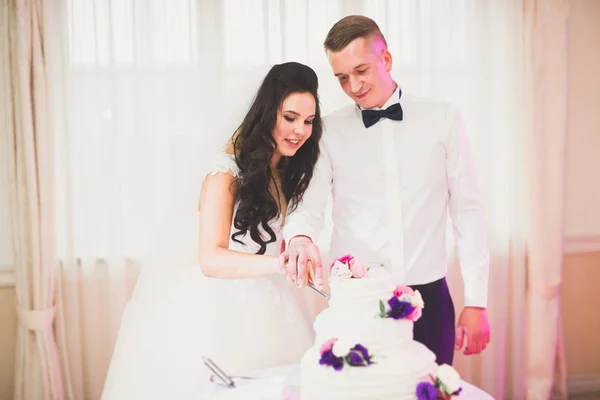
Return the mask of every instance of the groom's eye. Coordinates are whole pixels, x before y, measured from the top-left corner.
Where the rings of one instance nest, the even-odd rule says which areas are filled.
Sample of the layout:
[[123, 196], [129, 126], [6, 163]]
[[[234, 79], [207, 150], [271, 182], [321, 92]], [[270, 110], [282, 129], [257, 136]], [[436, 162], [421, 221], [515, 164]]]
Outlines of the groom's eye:
[[367, 70], [368, 69], [363, 69], [365, 70], [358, 70], [357, 72], [361, 74], [365, 73]]

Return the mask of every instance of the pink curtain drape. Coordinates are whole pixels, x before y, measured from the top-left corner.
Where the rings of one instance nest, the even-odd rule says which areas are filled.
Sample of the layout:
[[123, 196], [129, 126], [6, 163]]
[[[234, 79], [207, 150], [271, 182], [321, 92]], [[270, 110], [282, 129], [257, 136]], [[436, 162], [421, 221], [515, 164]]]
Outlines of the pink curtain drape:
[[567, 116], [567, 27], [568, 5], [566, 0], [535, 1], [526, 0], [524, 4], [526, 59], [526, 71], [530, 84], [528, 104], [530, 114], [527, 145], [528, 201], [526, 206], [529, 217], [528, 235], [527, 350], [527, 398], [532, 400], [549, 399], [554, 395], [562, 399], [567, 399], [566, 380], [566, 367], [559, 294], [562, 278], [565, 194], [565, 151]]
[[63, 400], [64, 396], [58, 354], [53, 329], [55, 313], [55, 287], [57, 275], [55, 236], [54, 165], [54, 139], [51, 120], [51, 93], [49, 89], [49, 72], [46, 43], [47, 35], [45, 29], [48, 3], [41, 0], [9, 0], [0, 7], [2, 77], [6, 83], [1, 90], [3, 114], [1, 133], [7, 135], [9, 159], [9, 184], [11, 223], [14, 251], [18, 326], [16, 350], [14, 400], [44, 399], [49, 400]]

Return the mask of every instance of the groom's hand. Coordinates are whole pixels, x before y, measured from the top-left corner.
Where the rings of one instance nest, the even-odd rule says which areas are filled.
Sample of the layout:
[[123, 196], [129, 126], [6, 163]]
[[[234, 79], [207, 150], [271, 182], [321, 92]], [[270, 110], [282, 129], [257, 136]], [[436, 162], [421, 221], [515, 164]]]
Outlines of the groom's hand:
[[465, 355], [479, 354], [485, 349], [490, 340], [490, 329], [486, 309], [477, 307], [465, 307], [462, 312], [459, 318], [456, 330], [456, 350], [461, 350], [465, 344], [466, 338], [466, 347], [464, 351]]
[[[310, 238], [303, 236], [295, 236], [290, 242], [286, 249], [282, 251], [279, 260], [281, 272], [285, 274], [291, 282], [296, 284], [301, 288], [305, 287], [309, 282], [314, 284], [318, 289], [322, 289], [322, 267], [320, 253], [317, 246], [315, 246]], [[308, 268], [310, 263], [312, 268]]]

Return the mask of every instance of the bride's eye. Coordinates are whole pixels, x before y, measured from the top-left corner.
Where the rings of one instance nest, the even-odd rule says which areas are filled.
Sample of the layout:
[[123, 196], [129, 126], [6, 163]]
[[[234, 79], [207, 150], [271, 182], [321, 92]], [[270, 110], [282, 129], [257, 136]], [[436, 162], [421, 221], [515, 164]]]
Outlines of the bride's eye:
[[294, 120], [294, 118], [288, 116], [284, 116], [285, 119], [289, 122], [293, 122]]

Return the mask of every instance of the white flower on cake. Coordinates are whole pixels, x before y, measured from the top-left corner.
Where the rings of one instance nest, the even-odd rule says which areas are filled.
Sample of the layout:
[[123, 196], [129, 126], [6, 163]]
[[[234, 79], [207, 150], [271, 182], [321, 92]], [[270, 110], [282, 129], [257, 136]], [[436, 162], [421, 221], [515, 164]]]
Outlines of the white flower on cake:
[[447, 364], [443, 364], [438, 367], [435, 376], [439, 379], [441, 384], [445, 387], [447, 393], [452, 394], [456, 392], [460, 389], [460, 376], [456, 370], [451, 366]]
[[422, 297], [419, 291], [417, 289], [412, 296], [410, 298], [410, 302], [413, 307], [422, 308], [420, 309], [424, 308], [424, 302]]
[[350, 351], [359, 341], [346, 338], [341, 338], [336, 341], [333, 346], [332, 349], [333, 354], [337, 357], [345, 357]]
[[330, 271], [331, 276], [336, 278], [347, 279], [352, 277], [352, 273], [347, 264], [341, 262], [337, 260], [333, 262], [333, 264]]
[[462, 389], [460, 385], [460, 377], [457, 371], [449, 365], [444, 364], [437, 367], [435, 374], [431, 376], [431, 381], [424, 381], [418, 384], [416, 390], [417, 400], [449, 400], [458, 399]]

